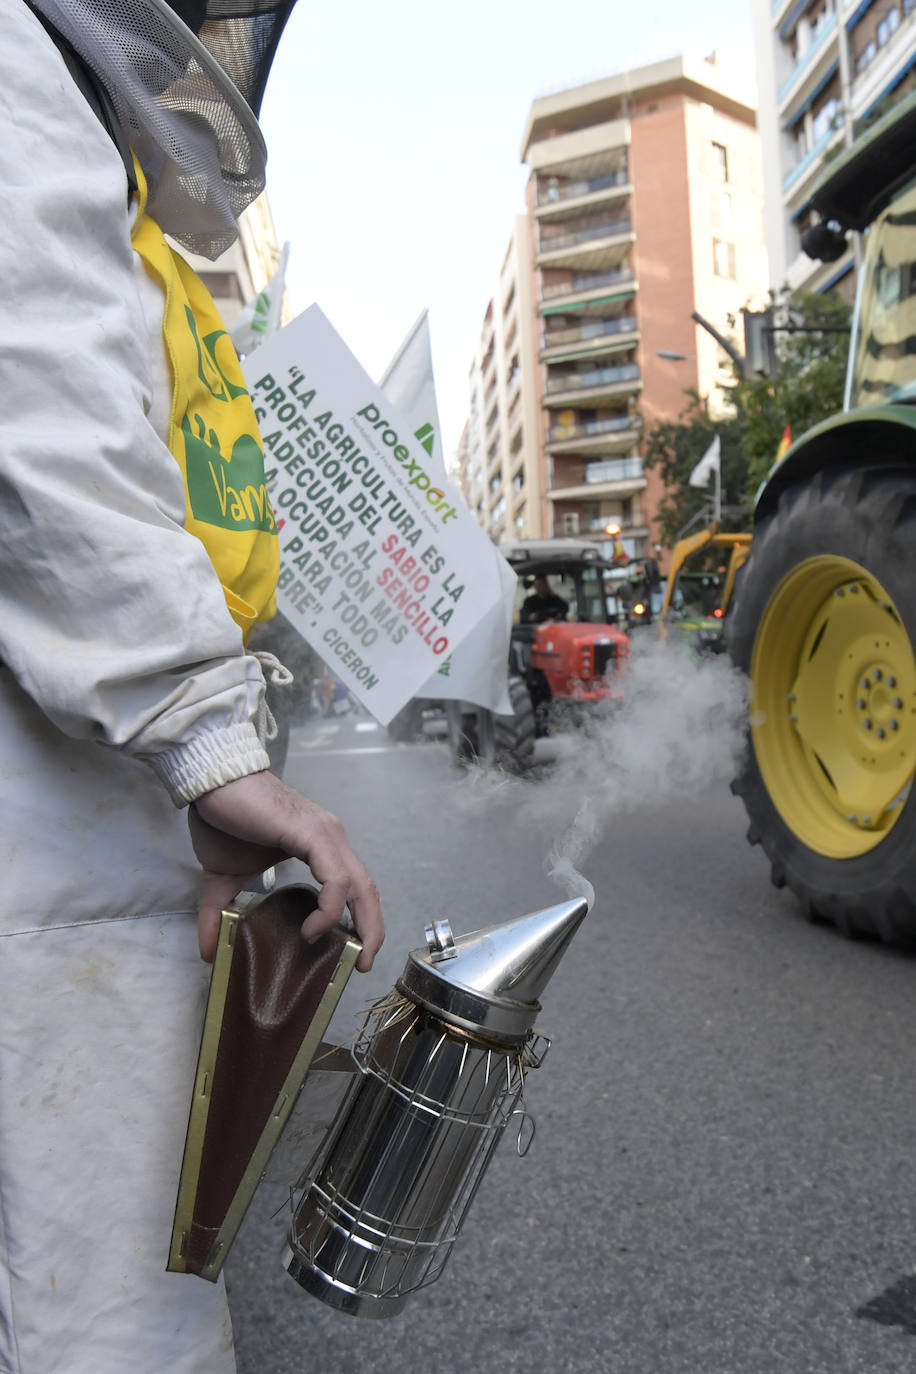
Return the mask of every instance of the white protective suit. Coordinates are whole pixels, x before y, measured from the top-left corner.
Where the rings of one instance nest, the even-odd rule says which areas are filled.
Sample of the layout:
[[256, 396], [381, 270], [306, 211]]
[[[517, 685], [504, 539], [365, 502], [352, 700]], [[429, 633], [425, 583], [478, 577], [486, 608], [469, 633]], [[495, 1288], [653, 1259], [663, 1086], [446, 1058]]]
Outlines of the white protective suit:
[[199, 876], [181, 806], [214, 787], [269, 766], [253, 722], [264, 690], [260, 666], [244, 649], [203, 545], [184, 529], [185, 492], [179, 467], [165, 446], [171, 387], [161, 336], [162, 297], [132, 252], [124, 168], [116, 149], [67, 71], [58, 51], [22, 0], [0, 0], [0, 383], [0, 698], [3, 889], [0, 910], [0, 1372], [9, 1374], [222, 1374], [235, 1368], [224, 1288], [164, 1271], [209, 970], [199, 961], [194, 913]]

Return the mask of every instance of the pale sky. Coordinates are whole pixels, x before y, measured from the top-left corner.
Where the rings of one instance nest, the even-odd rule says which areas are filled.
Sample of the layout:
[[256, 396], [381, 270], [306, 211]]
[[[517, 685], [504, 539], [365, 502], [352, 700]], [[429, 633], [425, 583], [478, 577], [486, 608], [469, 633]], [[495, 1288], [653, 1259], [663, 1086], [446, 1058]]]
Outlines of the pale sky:
[[333, 6], [320, 0], [298, 0], [274, 62], [260, 119], [269, 148], [268, 191], [279, 240], [291, 242], [287, 283], [296, 313], [316, 301], [376, 382], [421, 311], [428, 307], [444, 454], [451, 461], [468, 411], [468, 375], [488, 301], [493, 293], [515, 215], [524, 212], [525, 169], [520, 162], [520, 145], [530, 104], [534, 98], [685, 52], [699, 58], [716, 50], [719, 62], [741, 70], [750, 96], [754, 89], [749, 0], [466, 0], [453, 6], [432, 0], [346, 0]]

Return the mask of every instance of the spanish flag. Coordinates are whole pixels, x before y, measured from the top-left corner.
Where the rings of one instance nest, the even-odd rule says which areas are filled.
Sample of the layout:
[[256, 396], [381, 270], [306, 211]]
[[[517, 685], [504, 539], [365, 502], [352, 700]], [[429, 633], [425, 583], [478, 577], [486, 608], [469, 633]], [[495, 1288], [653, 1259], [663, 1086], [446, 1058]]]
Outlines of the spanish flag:
[[786, 425], [781, 437], [776, 453], [775, 458], [776, 462], [780, 461], [784, 455], [791, 446], [793, 442], [792, 430], [790, 425]]

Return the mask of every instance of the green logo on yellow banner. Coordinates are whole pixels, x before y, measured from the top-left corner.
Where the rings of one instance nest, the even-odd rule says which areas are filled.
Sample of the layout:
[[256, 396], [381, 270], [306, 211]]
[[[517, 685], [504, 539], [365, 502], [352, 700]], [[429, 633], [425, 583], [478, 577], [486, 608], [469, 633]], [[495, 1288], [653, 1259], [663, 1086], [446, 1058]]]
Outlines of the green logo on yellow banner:
[[245, 388], [231, 381], [218, 355], [218, 345], [223, 341], [228, 353], [227, 362], [238, 367], [235, 352], [227, 332], [221, 328], [206, 334], [202, 341], [198, 331], [197, 322], [190, 307], [185, 305], [185, 315], [197, 354], [199, 379], [216, 400], [225, 401], [249, 394]]
[[199, 414], [182, 418], [181, 425], [185, 446], [187, 485], [192, 515], [200, 522], [230, 530], [257, 530], [275, 532], [276, 524], [264, 480], [263, 453], [252, 435], [243, 434], [234, 442], [230, 459], [225, 458], [221, 451], [219, 436], [213, 428], [208, 429]]

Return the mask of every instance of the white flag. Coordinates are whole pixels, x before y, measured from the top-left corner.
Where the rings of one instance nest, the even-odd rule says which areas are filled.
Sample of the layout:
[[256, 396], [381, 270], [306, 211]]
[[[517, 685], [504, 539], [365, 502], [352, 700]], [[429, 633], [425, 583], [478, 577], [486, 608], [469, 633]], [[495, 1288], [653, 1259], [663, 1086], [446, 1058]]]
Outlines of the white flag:
[[238, 354], [244, 358], [280, 328], [286, 268], [290, 244], [284, 243], [278, 268], [260, 293], [244, 307], [230, 328], [229, 333]]
[[415, 437], [441, 470], [445, 473], [431, 353], [428, 312], [424, 310], [406, 337], [378, 383], [388, 399], [412, 425], [416, 426]]
[[[490, 544], [488, 582], [499, 589], [499, 600], [449, 656], [445, 664], [415, 693], [419, 698], [463, 700], [505, 715], [513, 712], [508, 692], [508, 654], [517, 577], [509, 564]], [[406, 337], [379, 382], [380, 387], [413, 428], [417, 440], [445, 475], [431, 352], [428, 312], [424, 310]]]
[[702, 488], [707, 486], [710, 476], [720, 473], [721, 452], [720, 437], [716, 434], [700, 461], [693, 469], [689, 475], [688, 482], [690, 486]]

